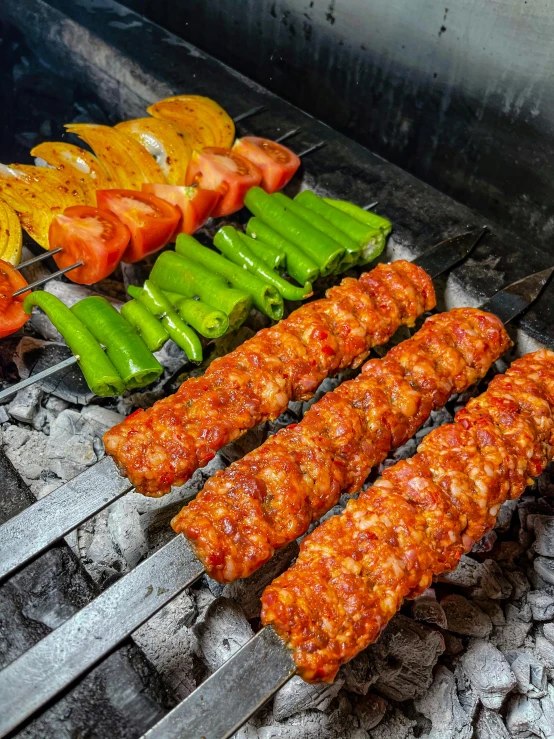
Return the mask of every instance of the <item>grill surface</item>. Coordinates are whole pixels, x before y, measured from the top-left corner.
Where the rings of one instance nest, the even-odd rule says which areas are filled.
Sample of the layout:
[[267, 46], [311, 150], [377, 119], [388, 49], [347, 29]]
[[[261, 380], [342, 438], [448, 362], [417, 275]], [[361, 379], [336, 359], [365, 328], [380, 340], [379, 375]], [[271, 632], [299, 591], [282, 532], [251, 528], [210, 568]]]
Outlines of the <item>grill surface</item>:
[[[389, 257], [416, 255], [441, 239], [483, 224], [482, 218], [318, 122], [184, 42], [109, 0], [49, 1], [29, 0], [22, 6], [18, 0], [3, 0], [0, 17], [19, 28], [27, 44], [38, 52], [44, 66], [37, 65], [36, 82], [27, 93], [33, 98], [36, 85], [44, 91], [44, 106], [58, 101], [51, 109], [52, 137], [63, 120], [75, 119], [80, 106], [84, 117], [109, 122], [141, 114], [146, 105], [172, 92], [187, 91], [213, 96], [233, 115], [263, 103], [268, 111], [248, 122], [248, 130], [273, 137], [296, 126], [302, 129], [294, 144], [299, 150], [323, 137], [328, 145], [306, 162], [304, 182], [315, 189], [363, 204], [378, 199], [379, 212], [393, 221], [395, 230], [389, 246]], [[73, 691], [27, 726], [22, 733], [28, 737], [61, 736], [60, 727], [79, 703], [97, 712], [99, 705], [110, 706], [105, 695], [120, 673], [132, 684], [135, 680], [134, 724], [125, 726], [122, 715], [129, 719], [129, 704], [121, 715], [107, 709], [106, 720], [98, 736], [136, 736], [153, 723], [170, 701], [135, 646], [126, 644], [82, 681]], [[491, 222], [492, 234], [476, 250], [472, 259], [450, 276], [442, 295], [445, 306], [481, 303], [503, 285], [551, 265], [548, 253], [515, 237]], [[78, 582], [79, 594], [67, 598], [71, 606], [49, 625], [56, 626], [93, 597], [93, 591], [66, 546], [47, 553], [4, 585], [0, 596], [17, 603], [16, 592], [26, 592], [21, 583], [31, 580], [41, 581], [42, 586], [68, 590]], [[26, 96], [2, 124], [12, 137], [3, 139], [2, 160], [19, 159], [43, 133], [39, 131], [42, 99], [35, 98], [33, 116], [25, 117]], [[519, 324], [522, 339], [554, 345], [554, 286], [550, 286]], [[29, 497], [22, 485], [4, 476], [6, 519], [26, 504]], [[47, 633], [48, 627], [26, 633], [24, 629], [16, 650], [5, 659], [9, 661]], [[19, 131], [27, 131], [30, 139], [13, 137]], [[59, 87], [64, 88], [61, 104], [56, 96]]]

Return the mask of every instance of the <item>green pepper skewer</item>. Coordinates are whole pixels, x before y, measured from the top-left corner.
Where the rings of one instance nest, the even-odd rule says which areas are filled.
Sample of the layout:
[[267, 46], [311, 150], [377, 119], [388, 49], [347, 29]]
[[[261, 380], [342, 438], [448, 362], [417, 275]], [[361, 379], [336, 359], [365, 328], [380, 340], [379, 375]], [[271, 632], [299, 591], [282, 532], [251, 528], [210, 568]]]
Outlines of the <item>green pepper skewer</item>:
[[335, 270], [337, 274], [341, 273], [358, 263], [362, 251], [361, 246], [349, 237], [344, 231], [337, 227], [329, 220], [313, 210], [305, 207], [296, 200], [292, 200], [280, 192], [271, 196], [284, 207], [299, 217], [306, 221], [312, 226], [328, 236], [341, 245], [345, 251], [340, 263]]
[[375, 228], [379, 228], [388, 236], [392, 230], [392, 225], [389, 220], [370, 211], [368, 211], [354, 204], [344, 200], [336, 200], [328, 198], [322, 199], [329, 205], [347, 214], [360, 222]]
[[250, 311], [252, 304], [252, 299], [248, 292], [231, 288], [224, 278], [189, 258], [186, 254], [182, 255], [168, 250], [158, 257], [150, 274], [150, 279], [159, 287], [165, 291], [177, 293], [188, 298], [199, 297], [205, 304], [216, 306], [228, 316], [230, 328], [235, 329], [244, 322]]
[[291, 284], [275, 273], [260, 260], [254, 254], [240, 237], [239, 233], [231, 226], [224, 226], [214, 235], [214, 244], [222, 253], [226, 257], [240, 267], [245, 267], [251, 273], [274, 285], [284, 299], [295, 301], [303, 300], [312, 294], [312, 285], [308, 283], [302, 287], [297, 287]]
[[241, 239], [254, 255], [264, 261], [266, 265], [272, 269], [285, 271], [286, 267], [286, 255], [284, 251], [280, 251], [272, 246], [257, 239], [253, 238], [242, 232], [237, 231]]
[[177, 311], [181, 318], [203, 336], [207, 338], [217, 338], [225, 334], [229, 327], [229, 319], [223, 312], [207, 304], [202, 301], [184, 297], [176, 293], [163, 291], [165, 295]]
[[121, 308], [121, 314], [133, 327], [151, 351], [156, 351], [160, 349], [169, 338], [169, 334], [158, 319], [152, 315], [145, 305], [137, 300], [134, 299], [124, 304]]
[[92, 392], [99, 396], [114, 396], [121, 395], [125, 389], [124, 382], [96, 339], [86, 327], [71, 311], [64, 303], [55, 296], [44, 291], [34, 291], [27, 295], [23, 304], [24, 311], [30, 314], [34, 306], [41, 308], [56, 328], [62, 335], [68, 346], [77, 359], [86, 381]]
[[143, 340], [126, 320], [106, 299], [100, 296], [91, 296], [78, 301], [70, 310], [89, 330], [101, 345], [105, 346], [106, 353], [124, 382], [127, 389], [133, 389], [149, 385], [163, 373], [163, 367], [156, 359]]
[[247, 234], [252, 238], [263, 243], [263, 245], [270, 245], [283, 251], [286, 256], [286, 270], [288, 274], [300, 284], [315, 281], [319, 275], [319, 269], [315, 262], [306, 255], [301, 249], [291, 242], [286, 239], [258, 218], [254, 217], [249, 219], [246, 228]]
[[178, 254], [184, 253], [207, 269], [212, 270], [230, 282], [233, 287], [246, 291], [251, 295], [254, 305], [263, 313], [274, 320], [280, 320], [284, 312], [284, 306], [282, 297], [276, 288], [259, 277], [238, 266], [219, 254], [203, 246], [192, 237], [185, 234], [180, 234], [177, 239], [175, 248]]
[[[357, 264], [365, 264], [376, 258], [384, 249], [386, 238], [384, 231], [374, 225], [363, 223], [341, 209], [333, 207], [330, 203], [310, 191], [306, 190], [296, 196], [295, 201], [333, 221], [336, 226], [344, 231], [362, 247], [362, 254]], [[390, 225], [384, 218], [380, 220]]]
[[342, 246], [296, 215], [259, 187], [253, 187], [247, 193], [244, 200], [245, 204], [252, 213], [276, 231], [295, 244], [319, 266], [321, 275], [325, 276], [331, 274], [339, 265], [343, 257], [344, 250]]
[[150, 279], [146, 279], [143, 289], [133, 286], [128, 286], [128, 293], [133, 297], [138, 299], [155, 316], [160, 317], [163, 326], [167, 331], [170, 337], [186, 354], [189, 360], [200, 362], [202, 358], [202, 346], [200, 340], [194, 330], [185, 324], [177, 314], [170, 302], [161, 289]]

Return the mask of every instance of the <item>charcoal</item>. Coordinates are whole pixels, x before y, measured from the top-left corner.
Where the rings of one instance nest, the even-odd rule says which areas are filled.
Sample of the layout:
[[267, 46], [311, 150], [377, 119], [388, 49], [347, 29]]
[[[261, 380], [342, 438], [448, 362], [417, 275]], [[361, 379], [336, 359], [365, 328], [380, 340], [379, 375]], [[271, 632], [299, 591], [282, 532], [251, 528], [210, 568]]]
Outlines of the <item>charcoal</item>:
[[554, 645], [554, 623], [548, 623], [543, 625], [543, 633], [546, 638], [549, 641]]
[[455, 570], [439, 575], [438, 580], [456, 586], [467, 588], [477, 585], [480, 581], [483, 569], [483, 565], [475, 560], [466, 555], [462, 555]]
[[95, 405], [90, 405], [83, 408], [81, 412], [81, 416], [87, 423], [93, 435], [93, 436], [102, 437], [104, 433], [117, 424], [124, 420], [124, 416], [101, 406]]
[[36, 415], [39, 410], [43, 392], [40, 385], [32, 385], [17, 392], [15, 396], [8, 406], [8, 411], [11, 417], [18, 421], [25, 423], [32, 424]]
[[511, 651], [515, 650], [524, 645], [526, 638], [532, 627], [532, 622], [522, 621], [518, 619], [513, 619], [505, 623], [504, 627], [495, 628], [494, 632], [491, 638], [492, 643], [503, 652]]
[[281, 721], [295, 714], [303, 711], [315, 709], [319, 707], [323, 710], [339, 692], [344, 683], [343, 679], [337, 678], [333, 684], [311, 684], [304, 682], [299, 676], [295, 676], [279, 690], [275, 697], [273, 705], [273, 714], [276, 721]]
[[417, 449], [417, 441], [414, 439], [410, 439], [407, 443], [399, 447], [392, 452], [392, 458], [396, 461], [407, 459], [413, 456]]
[[380, 644], [393, 664], [390, 672], [385, 666], [376, 683], [376, 689], [386, 697], [398, 701], [402, 701], [421, 696], [432, 681], [432, 671], [440, 655], [444, 650], [444, 640], [439, 632], [416, 622], [402, 615], [397, 615], [389, 624], [380, 638]]
[[443, 636], [445, 643], [445, 654], [450, 656], [454, 656], [462, 652], [465, 648], [462, 639], [449, 632], [444, 632]]
[[372, 739], [414, 739], [415, 735], [413, 729], [417, 722], [409, 718], [396, 708], [391, 709], [393, 710], [387, 712], [383, 720], [375, 727], [371, 731], [369, 735]]
[[547, 675], [543, 664], [530, 653], [524, 650], [516, 650], [505, 655], [516, 678], [517, 684], [517, 689], [521, 694], [526, 695], [532, 698], [540, 698], [546, 695], [547, 681]]
[[361, 729], [368, 731], [377, 726], [382, 720], [387, 709], [387, 704], [384, 698], [380, 696], [372, 693], [358, 699], [355, 703], [354, 711], [360, 722]]
[[509, 704], [505, 722], [510, 732], [515, 739], [526, 737], [535, 736], [541, 739], [554, 739], [554, 689], [553, 685], [548, 685], [547, 695], [539, 700], [535, 700], [528, 697], [519, 695], [512, 698]]
[[355, 657], [347, 663], [341, 667], [340, 676], [345, 682], [345, 689], [359, 695], [366, 695], [369, 689], [377, 680], [386, 659], [385, 651], [381, 644], [374, 644], [369, 648], [361, 652]]
[[423, 594], [412, 601], [411, 610], [412, 617], [417, 621], [423, 621], [436, 624], [442, 628], [447, 629], [447, 624], [446, 617], [443, 608], [438, 602], [435, 594], [433, 590], [427, 590]]
[[530, 604], [526, 602], [519, 607], [509, 602], [505, 607], [505, 612], [507, 622], [516, 620], [526, 623], [530, 623], [532, 620], [532, 610]]
[[535, 652], [542, 663], [552, 671], [554, 668], [554, 644], [541, 634], [536, 636], [535, 647]]
[[495, 528], [496, 531], [502, 533], [509, 530], [512, 520], [513, 514], [517, 506], [517, 500], [508, 500], [502, 504], [496, 519]]
[[474, 599], [474, 603], [484, 612], [488, 615], [492, 622], [493, 626], [504, 626], [506, 619], [503, 611], [499, 604], [495, 600], [479, 599]]
[[148, 552], [148, 542], [140, 518], [135, 501], [137, 496], [127, 495], [114, 502], [108, 509], [108, 532], [117, 550], [122, 556], [125, 563], [125, 571], [133, 569]]
[[35, 497], [41, 497], [45, 483], [41, 476], [44, 470], [49, 464], [47, 449], [48, 438], [43, 433], [22, 428], [14, 425], [6, 424], [2, 431], [3, 444], [6, 455], [27, 484]]
[[97, 461], [92, 441], [93, 437], [86, 421], [79, 412], [69, 409], [61, 412], [51, 425], [47, 446], [49, 461], [49, 468], [64, 481], [70, 480]]
[[493, 529], [484, 535], [479, 541], [475, 543], [470, 552], [477, 554], [481, 554], [486, 553], [492, 550], [498, 538], [496, 533]]
[[458, 699], [465, 712], [472, 721], [474, 721], [477, 710], [480, 704], [480, 697], [463, 668], [461, 661], [458, 661], [454, 670], [454, 674], [458, 695]]
[[193, 674], [193, 656], [196, 643], [195, 637], [190, 627], [197, 613], [195, 602], [186, 592], [171, 601], [158, 613], [133, 633], [133, 639], [142, 650], [146, 657], [159, 673], [178, 699], [182, 700], [195, 689], [196, 683]]
[[491, 710], [484, 708], [481, 712], [477, 721], [475, 739], [511, 739], [510, 735], [502, 719], [499, 714]]
[[551, 585], [554, 585], [554, 560], [546, 557], [540, 556], [534, 560], [534, 568], [536, 573], [540, 576], [542, 580]]
[[554, 517], [539, 515], [535, 517], [534, 524], [535, 541], [534, 548], [537, 553], [549, 557], [554, 557]]
[[464, 671], [484, 706], [493, 710], [498, 710], [502, 704], [506, 695], [515, 687], [516, 679], [506, 659], [498, 649], [488, 642], [479, 640], [472, 643], [468, 650], [461, 658], [461, 665]]
[[[95, 396], [90, 390], [78, 366], [74, 365], [57, 372], [41, 381], [40, 385], [45, 393], [49, 393], [70, 403], [77, 403], [81, 405], [87, 405]], [[27, 377], [31, 374], [35, 374], [73, 356], [70, 350], [64, 343], [56, 342], [44, 342], [40, 350], [28, 352], [22, 359], [25, 367], [25, 374], [20, 367], [20, 373], [22, 377]], [[40, 314], [35, 310], [33, 317]]]
[[479, 585], [471, 590], [471, 595], [475, 598], [505, 599], [511, 595], [512, 587], [510, 583], [505, 577], [499, 565], [493, 559], [488, 559], [482, 565], [480, 575]]
[[464, 597], [456, 594], [452, 594], [447, 596], [440, 601], [446, 615], [449, 630], [459, 634], [477, 637], [485, 637], [489, 635], [492, 630], [492, 622], [488, 615]]
[[433, 683], [425, 695], [415, 701], [416, 709], [429, 719], [432, 723], [432, 730], [426, 739], [471, 739], [473, 732], [470, 718], [462, 707], [458, 698], [454, 676], [452, 672], [442, 665], [438, 666]]
[[529, 582], [523, 571], [515, 569], [516, 570], [505, 570], [504, 575], [512, 586], [512, 598], [517, 600], [522, 598], [529, 593], [531, 587]]
[[201, 622], [196, 624], [193, 628], [199, 644], [199, 648], [206, 666], [214, 672], [255, 635], [241, 608], [231, 600], [221, 597], [212, 602], [205, 613]]

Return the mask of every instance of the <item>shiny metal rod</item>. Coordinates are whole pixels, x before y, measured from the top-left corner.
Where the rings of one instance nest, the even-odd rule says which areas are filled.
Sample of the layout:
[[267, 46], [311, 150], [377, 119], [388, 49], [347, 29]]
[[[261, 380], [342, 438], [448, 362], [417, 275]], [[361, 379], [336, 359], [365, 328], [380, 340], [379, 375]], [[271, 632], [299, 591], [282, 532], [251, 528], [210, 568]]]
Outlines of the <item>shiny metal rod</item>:
[[18, 290], [13, 293], [11, 297], [16, 297], [44, 284], [62, 275], [67, 273], [72, 270], [84, 265], [82, 261], [76, 263], [60, 270], [30, 284], [25, 287]]

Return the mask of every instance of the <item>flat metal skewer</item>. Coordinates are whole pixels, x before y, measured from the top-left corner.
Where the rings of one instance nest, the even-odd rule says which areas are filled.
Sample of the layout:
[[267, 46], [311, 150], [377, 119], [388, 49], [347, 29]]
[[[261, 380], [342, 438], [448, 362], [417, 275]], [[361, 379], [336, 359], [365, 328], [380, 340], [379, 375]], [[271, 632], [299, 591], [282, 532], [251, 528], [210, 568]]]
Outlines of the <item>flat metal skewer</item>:
[[272, 140], [276, 143], [281, 143], [286, 140], [294, 136], [298, 133], [299, 133], [301, 129], [299, 128], [295, 128], [283, 134], [279, 137]]
[[34, 374], [12, 386], [0, 391], [0, 402], [17, 393], [18, 391], [43, 380], [52, 375], [64, 369], [74, 365], [79, 362], [80, 356], [72, 356], [52, 366], [45, 369], [38, 373]]
[[234, 123], [237, 123], [247, 118], [255, 115], [265, 110], [267, 106], [261, 105], [253, 108], [241, 114], [240, 114], [233, 118]]
[[[203, 565], [197, 560], [184, 536], [180, 534], [49, 635], [0, 672], [0, 694], [3, 705], [0, 714], [0, 736], [4, 736], [70, 684], [161, 608], [168, 601], [194, 582], [204, 571]], [[295, 673], [290, 653], [281, 640], [269, 628], [265, 630], [235, 655], [147, 734], [148, 739], [183, 737], [190, 739], [227, 739]], [[504, 321], [512, 320], [536, 298], [554, 271], [554, 266], [509, 285], [484, 304], [482, 309], [494, 311]], [[257, 664], [256, 672], [249, 669], [254, 659]]]
[[315, 151], [320, 149], [326, 145], [326, 141], [321, 141], [309, 147], [300, 153], [298, 155], [299, 159]]
[[[104, 502], [105, 495], [118, 497], [133, 487], [118, 474], [114, 463], [109, 457], [32, 505], [0, 526], [0, 579], [12, 573], [18, 568], [76, 527], [108, 503]], [[467, 257], [483, 235], [483, 229], [479, 229], [446, 240], [428, 250], [414, 261], [434, 278], [453, 267]], [[101, 469], [108, 478], [101, 493], [94, 479], [95, 469]], [[45, 509], [50, 503], [54, 508], [50, 515], [55, 516], [55, 524], [45, 523]], [[65, 502], [66, 498], [74, 501], [75, 508], [68, 508]], [[81, 486], [79, 481], [87, 475], [87, 483]], [[33, 536], [28, 536], [29, 531], [38, 532]]]

